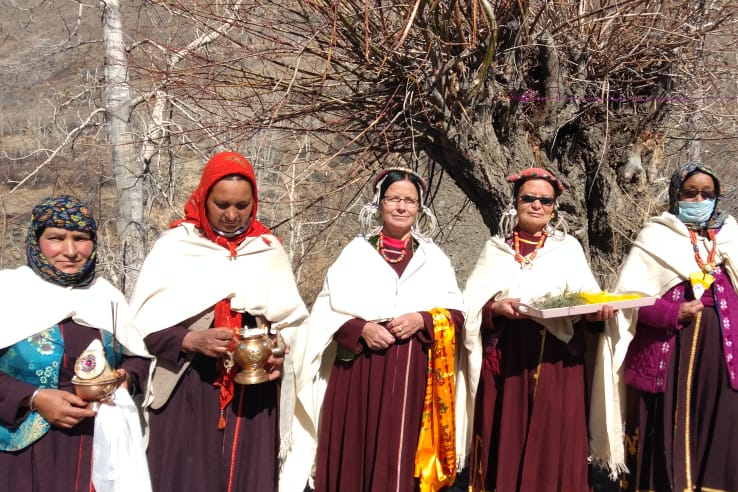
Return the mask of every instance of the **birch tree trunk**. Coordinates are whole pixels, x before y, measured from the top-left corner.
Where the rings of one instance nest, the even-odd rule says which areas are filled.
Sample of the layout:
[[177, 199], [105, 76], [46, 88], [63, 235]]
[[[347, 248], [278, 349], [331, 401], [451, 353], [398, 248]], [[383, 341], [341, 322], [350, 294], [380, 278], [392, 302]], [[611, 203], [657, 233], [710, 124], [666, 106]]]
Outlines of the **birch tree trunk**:
[[104, 103], [107, 119], [107, 135], [111, 145], [113, 172], [118, 195], [118, 210], [117, 231], [120, 247], [120, 275], [118, 279], [118, 285], [125, 294], [129, 294], [133, 287], [145, 255], [146, 247], [143, 220], [143, 178], [144, 172], [143, 163], [136, 155], [133, 136], [130, 126], [131, 96], [128, 81], [128, 67], [120, 8], [120, 1], [116, 0], [101, 0], [102, 22], [105, 50], [105, 80]]

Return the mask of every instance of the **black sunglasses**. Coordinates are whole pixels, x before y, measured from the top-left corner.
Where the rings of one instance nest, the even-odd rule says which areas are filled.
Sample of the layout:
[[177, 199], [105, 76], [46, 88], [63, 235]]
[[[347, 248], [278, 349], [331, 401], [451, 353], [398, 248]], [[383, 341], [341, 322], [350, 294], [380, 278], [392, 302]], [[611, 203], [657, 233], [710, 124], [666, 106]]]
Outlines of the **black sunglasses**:
[[683, 198], [691, 199], [696, 198], [697, 195], [701, 195], [702, 199], [712, 199], [716, 197], [716, 192], [713, 190], [711, 190], [683, 189], [685, 190], [681, 190], [680, 195]]
[[554, 205], [555, 199], [550, 197], [541, 197], [530, 195], [522, 195], [519, 197], [522, 202], [530, 204], [534, 203], [537, 199], [543, 206], [549, 206]]

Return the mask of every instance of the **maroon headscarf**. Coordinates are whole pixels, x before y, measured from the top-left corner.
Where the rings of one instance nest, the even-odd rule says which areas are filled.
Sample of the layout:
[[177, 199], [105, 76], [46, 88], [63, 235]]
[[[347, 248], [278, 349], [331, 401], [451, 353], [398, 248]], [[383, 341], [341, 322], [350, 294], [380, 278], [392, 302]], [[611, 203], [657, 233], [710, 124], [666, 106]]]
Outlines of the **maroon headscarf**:
[[524, 182], [530, 179], [542, 179], [548, 181], [553, 186], [556, 197], [560, 196], [563, 192], [565, 188], [562, 182], [550, 172], [542, 168], [531, 167], [517, 173], [508, 176], [507, 180], [512, 183], [515, 191], [514, 196], [517, 196], [517, 191]]

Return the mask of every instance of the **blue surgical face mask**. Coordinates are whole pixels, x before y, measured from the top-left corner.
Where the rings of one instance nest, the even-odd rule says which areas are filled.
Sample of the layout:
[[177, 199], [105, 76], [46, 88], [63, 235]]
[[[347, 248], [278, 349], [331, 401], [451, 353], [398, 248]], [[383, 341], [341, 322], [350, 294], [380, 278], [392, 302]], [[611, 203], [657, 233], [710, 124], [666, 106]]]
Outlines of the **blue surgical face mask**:
[[706, 200], [691, 202], [693, 201], [679, 201], [679, 212], [678, 217], [683, 223], [694, 224], [707, 222], [710, 218], [714, 210], [715, 204], [715, 199], [706, 199]]

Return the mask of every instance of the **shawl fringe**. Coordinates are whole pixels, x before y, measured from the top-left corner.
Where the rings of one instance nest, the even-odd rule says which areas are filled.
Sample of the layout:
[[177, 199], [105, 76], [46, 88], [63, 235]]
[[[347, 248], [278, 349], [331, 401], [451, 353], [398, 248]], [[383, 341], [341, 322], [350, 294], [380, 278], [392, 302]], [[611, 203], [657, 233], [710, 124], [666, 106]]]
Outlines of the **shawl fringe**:
[[629, 473], [629, 471], [626, 465], [622, 463], [614, 463], [599, 459], [595, 459], [591, 458], [591, 464], [599, 468], [607, 471], [610, 480], [615, 481], [619, 479], [622, 474]]

